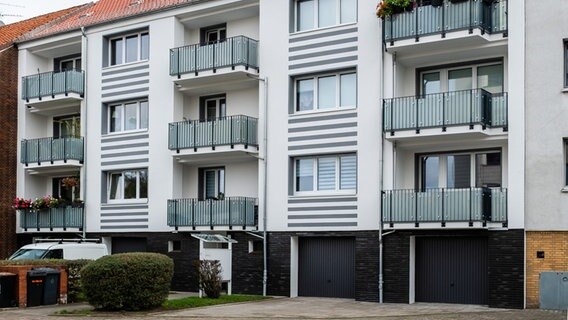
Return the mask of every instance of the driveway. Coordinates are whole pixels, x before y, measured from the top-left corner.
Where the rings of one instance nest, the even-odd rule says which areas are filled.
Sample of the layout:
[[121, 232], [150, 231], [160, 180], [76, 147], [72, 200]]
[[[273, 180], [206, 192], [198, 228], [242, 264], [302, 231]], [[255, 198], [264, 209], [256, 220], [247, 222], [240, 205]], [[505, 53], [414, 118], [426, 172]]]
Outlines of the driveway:
[[[209, 320], [226, 319], [346, 319], [354, 320], [359, 319], [400, 320], [406, 319], [429, 320], [464, 320], [468, 319], [491, 320], [567, 320], [566, 311], [522, 310], [492, 309], [481, 306], [442, 304], [431, 304], [419, 303], [410, 305], [406, 304], [381, 304], [343, 299], [313, 298], [278, 298], [255, 302], [221, 305], [176, 311], [127, 314], [95, 314], [90, 316], [99, 319], [205, 319]], [[48, 316], [58, 310], [65, 309], [86, 309], [86, 305], [40, 307], [25, 309], [9, 309], [0, 311], [0, 319], [4, 320], [67, 319], [82, 318], [77, 316], [58, 317]]]

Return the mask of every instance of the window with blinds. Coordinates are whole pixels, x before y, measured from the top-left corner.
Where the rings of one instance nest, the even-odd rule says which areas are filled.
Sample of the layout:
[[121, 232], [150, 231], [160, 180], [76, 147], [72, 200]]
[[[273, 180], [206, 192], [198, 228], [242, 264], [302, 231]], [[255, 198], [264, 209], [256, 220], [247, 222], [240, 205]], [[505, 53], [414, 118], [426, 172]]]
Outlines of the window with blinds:
[[347, 154], [345, 155], [332, 155], [296, 158], [294, 162], [295, 164], [295, 187], [294, 189], [296, 194], [338, 192], [352, 193], [356, 190], [357, 176], [356, 154]]

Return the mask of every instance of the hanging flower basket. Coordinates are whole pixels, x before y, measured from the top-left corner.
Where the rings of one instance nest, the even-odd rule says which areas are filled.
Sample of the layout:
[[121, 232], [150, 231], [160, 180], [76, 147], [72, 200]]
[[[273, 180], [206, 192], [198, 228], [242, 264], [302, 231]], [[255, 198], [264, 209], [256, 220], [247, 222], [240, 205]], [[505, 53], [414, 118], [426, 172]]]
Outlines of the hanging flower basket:
[[415, 2], [412, 0], [383, 0], [377, 4], [376, 10], [376, 14], [379, 18], [383, 19], [394, 14], [397, 14], [405, 12], [412, 11], [415, 6]]
[[69, 189], [75, 187], [79, 185], [79, 178], [77, 177], [66, 177], [67, 178], [63, 178], [61, 181], [62, 186]]

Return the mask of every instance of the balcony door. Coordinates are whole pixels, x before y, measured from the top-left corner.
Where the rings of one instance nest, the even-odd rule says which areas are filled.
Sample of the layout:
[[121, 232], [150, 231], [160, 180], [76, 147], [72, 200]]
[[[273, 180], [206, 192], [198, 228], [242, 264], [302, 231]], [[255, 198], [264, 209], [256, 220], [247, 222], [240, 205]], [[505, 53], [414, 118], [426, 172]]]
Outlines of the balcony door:
[[204, 97], [201, 98], [200, 117], [200, 121], [214, 121], [219, 118], [223, 118], [226, 117], [226, 100], [225, 95], [218, 95], [220, 96]]
[[421, 190], [444, 188], [456, 189], [474, 187], [478, 188], [485, 187], [502, 187], [502, 168], [501, 153], [498, 151], [486, 151], [484, 152], [472, 152], [436, 154], [423, 155], [419, 156], [418, 174], [419, 184]]
[[81, 129], [80, 126], [81, 121], [79, 116], [66, 116], [62, 117], [53, 117], [53, 137], [55, 138], [76, 137], [80, 137], [81, 133], [80, 132]]
[[227, 29], [226, 24], [218, 24], [220, 25], [216, 25], [207, 27], [201, 29], [201, 43], [204, 44], [209, 44], [223, 41], [226, 39], [227, 35]]
[[463, 66], [451, 68], [445, 68], [437, 70], [425, 71], [420, 73], [420, 94], [424, 95], [445, 92], [450, 92], [477, 89], [483, 89], [491, 93], [500, 93], [504, 91], [503, 63], [489, 63], [470, 66]]
[[199, 183], [200, 195], [200, 199], [209, 199], [220, 200], [224, 199], [225, 195], [225, 169], [222, 167], [218, 168], [200, 168], [200, 179]]

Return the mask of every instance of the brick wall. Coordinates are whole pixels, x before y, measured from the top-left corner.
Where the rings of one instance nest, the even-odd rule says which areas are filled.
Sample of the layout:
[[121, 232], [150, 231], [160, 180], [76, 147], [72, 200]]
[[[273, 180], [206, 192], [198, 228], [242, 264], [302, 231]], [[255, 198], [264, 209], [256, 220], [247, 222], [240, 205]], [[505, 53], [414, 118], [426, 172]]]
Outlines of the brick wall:
[[60, 278], [59, 299], [58, 303], [67, 303], [67, 294], [68, 276], [66, 271], [64, 267], [46, 266], [35, 265], [33, 266], [0, 266], [0, 272], [7, 272], [15, 274], [18, 276], [16, 291], [17, 301], [19, 307], [23, 308], [27, 306], [27, 272], [30, 270], [44, 267], [58, 269], [60, 270]]
[[16, 221], [15, 210], [11, 208], [13, 200], [16, 195], [17, 127], [17, 84], [18, 79], [17, 72], [18, 52], [16, 48], [12, 47], [0, 53], [0, 159], [0, 259], [4, 259], [14, 252], [16, 248], [16, 240], [15, 227]]
[[[535, 232], [526, 232], [526, 302], [527, 308], [539, 308], [539, 273], [547, 271], [559, 271], [568, 272], [568, 232]], [[544, 251], [544, 258], [537, 258], [537, 251]]]
[[[236, 294], [262, 294], [263, 262], [262, 239], [247, 234], [242, 232], [231, 233], [231, 237], [239, 242], [232, 245], [232, 291]], [[249, 252], [249, 241], [259, 241], [259, 251]]]

